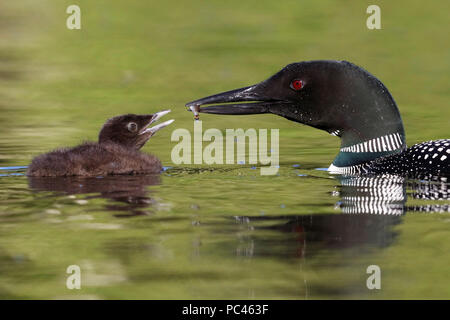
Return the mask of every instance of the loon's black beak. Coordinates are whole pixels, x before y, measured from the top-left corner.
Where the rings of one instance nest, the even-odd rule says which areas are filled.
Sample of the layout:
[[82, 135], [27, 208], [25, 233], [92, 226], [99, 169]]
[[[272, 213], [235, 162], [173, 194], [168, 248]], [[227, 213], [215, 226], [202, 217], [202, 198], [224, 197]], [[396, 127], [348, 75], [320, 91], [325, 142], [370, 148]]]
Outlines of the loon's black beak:
[[[240, 115], [257, 114], [270, 113], [269, 107], [272, 105], [283, 101], [267, 97], [264, 93], [264, 87], [262, 82], [260, 84], [233, 90], [213, 95], [187, 103], [186, 107], [190, 108], [188, 111], [195, 107], [197, 112], [205, 113], [231, 115]], [[200, 106], [208, 105], [215, 104], [211, 106], [200, 108]]]

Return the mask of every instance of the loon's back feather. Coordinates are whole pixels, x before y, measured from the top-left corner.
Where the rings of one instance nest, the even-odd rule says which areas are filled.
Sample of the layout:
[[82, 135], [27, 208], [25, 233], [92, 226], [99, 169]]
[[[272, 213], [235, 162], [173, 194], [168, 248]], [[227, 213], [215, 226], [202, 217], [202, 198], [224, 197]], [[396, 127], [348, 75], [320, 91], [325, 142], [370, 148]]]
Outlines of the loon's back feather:
[[369, 173], [380, 174], [378, 173], [397, 174], [404, 175], [413, 177], [419, 175], [433, 175], [450, 176], [450, 139], [440, 139], [416, 144], [400, 153], [376, 159], [370, 163], [366, 170]]

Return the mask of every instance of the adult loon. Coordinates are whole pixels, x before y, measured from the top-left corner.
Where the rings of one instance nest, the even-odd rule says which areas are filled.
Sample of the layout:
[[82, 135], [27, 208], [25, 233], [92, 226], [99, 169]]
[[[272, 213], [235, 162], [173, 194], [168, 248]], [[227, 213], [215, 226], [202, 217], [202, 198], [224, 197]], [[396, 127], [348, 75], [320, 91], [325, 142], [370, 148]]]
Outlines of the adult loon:
[[162, 169], [159, 159], [152, 155], [142, 153], [138, 150], [158, 131], [174, 121], [170, 120], [152, 127], [149, 126], [171, 110], [166, 110], [154, 114], [144, 115], [127, 114], [111, 118], [104, 124], [99, 134], [98, 143], [87, 142], [72, 148], [63, 148], [35, 157], [27, 170], [27, 176], [98, 176], [118, 174], [132, 174], [159, 173]]
[[[450, 139], [425, 142], [407, 148], [405, 141], [405, 134], [401, 117], [394, 99], [381, 81], [365, 70], [347, 61], [317, 60], [290, 64], [268, 79], [257, 84], [213, 95], [187, 103], [187, 107], [202, 113], [237, 115], [272, 113], [300, 123], [324, 130], [333, 135], [341, 138], [340, 151], [330, 166], [328, 171], [345, 174], [392, 174], [415, 177], [425, 175], [450, 176]], [[216, 105], [200, 108], [200, 106], [221, 103], [231, 103], [223, 105]]]

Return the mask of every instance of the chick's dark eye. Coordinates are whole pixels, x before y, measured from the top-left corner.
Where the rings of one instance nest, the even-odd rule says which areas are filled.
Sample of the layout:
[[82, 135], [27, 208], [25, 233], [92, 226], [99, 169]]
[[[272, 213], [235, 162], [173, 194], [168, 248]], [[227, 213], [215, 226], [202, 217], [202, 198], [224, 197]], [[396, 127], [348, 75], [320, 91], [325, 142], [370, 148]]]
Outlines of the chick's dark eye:
[[127, 124], [127, 129], [131, 132], [136, 132], [138, 127], [136, 123], [132, 122], [131, 122]]
[[291, 88], [297, 91], [298, 90], [302, 89], [304, 85], [303, 81], [298, 79], [296, 79], [292, 81], [290, 85]]

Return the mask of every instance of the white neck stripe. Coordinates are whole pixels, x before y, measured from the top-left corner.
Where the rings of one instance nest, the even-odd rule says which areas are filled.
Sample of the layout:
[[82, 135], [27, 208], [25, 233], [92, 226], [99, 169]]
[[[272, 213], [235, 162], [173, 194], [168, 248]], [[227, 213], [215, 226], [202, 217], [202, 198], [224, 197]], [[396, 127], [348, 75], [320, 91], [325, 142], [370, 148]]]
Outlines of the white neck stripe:
[[367, 166], [367, 164], [361, 164], [350, 166], [342, 167], [338, 167], [333, 164], [331, 164], [328, 169], [328, 170], [330, 173], [339, 174], [356, 174], [364, 172]]
[[376, 138], [366, 141], [350, 146], [345, 147], [340, 149], [341, 152], [378, 152], [393, 151], [399, 149], [403, 144], [402, 139], [399, 133], [391, 134]]

